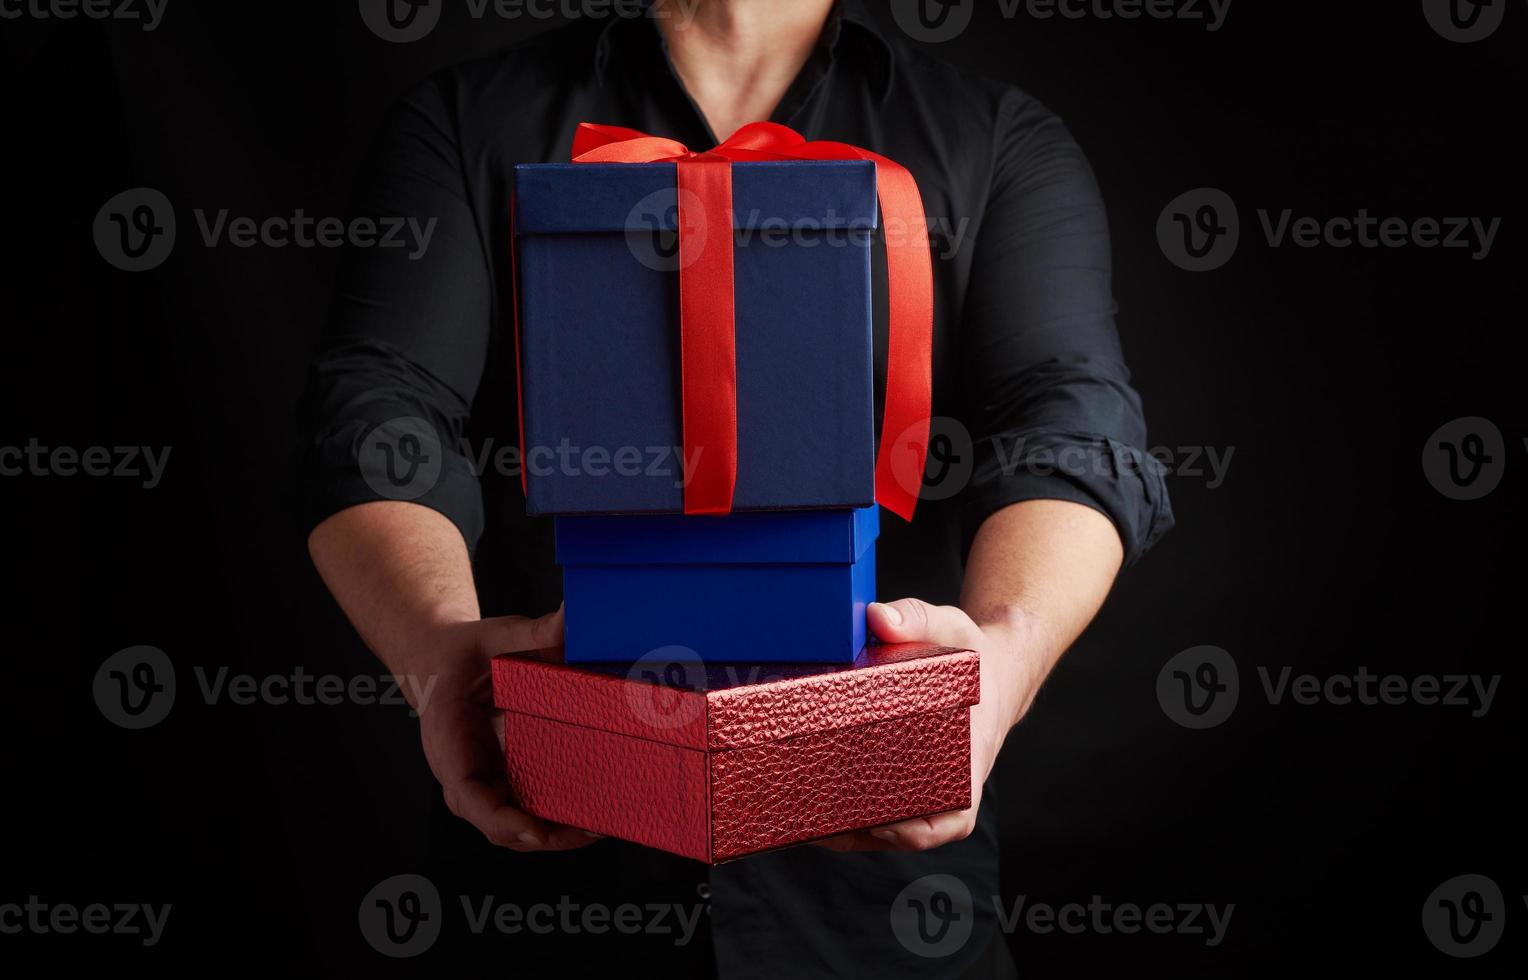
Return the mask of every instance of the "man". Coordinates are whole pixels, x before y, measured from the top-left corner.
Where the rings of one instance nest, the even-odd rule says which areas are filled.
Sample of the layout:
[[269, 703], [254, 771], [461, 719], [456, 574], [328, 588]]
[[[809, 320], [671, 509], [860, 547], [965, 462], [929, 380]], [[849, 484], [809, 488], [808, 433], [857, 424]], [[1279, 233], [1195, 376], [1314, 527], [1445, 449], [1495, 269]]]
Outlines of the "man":
[[[881, 152], [912, 170], [935, 231], [934, 429], [941, 479], [930, 478], [914, 522], [885, 517], [879, 547], [880, 594], [900, 599], [870, 607], [870, 628], [882, 641], [920, 640], [977, 649], [982, 655], [982, 702], [973, 712], [973, 778], [978, 801], [1000, 746], [1057, 659], [1096, 613], [1117, 574], [1172, 525], [1160, 467], [1144, 453], [1145, 425], [1113, 328], [1108, 231], [1097, 189], [1083, 156], [1055, 117], [1014, 87], [964, 74], [881, 29], [856, 0], [656, 0], [643, 17], [574, 24], [516, 50], [442, 72], [405, 98], [387, 126], [362, 203], [365, 213], [438, 218], [432, 246], [417, 260], [378, 249], [350, 258], [305, 404], [312, 559], [360, 635], [394, 673], [438, 678], [420, 719], [424, 750], [450, 810], [497, 846], [521, 853], [572, 850], [593, 842], [583, 831], [542, 822], [516, 809], [505, 793], [501, 750], [482, 686], [489, 655], [559, 642], [556, 578], [544, 525], [524, 518], [515, 480], [490, 474], [487, 493], [460, 447], [463, 435], [514, 443], [510, 341], [509, 179], [514, 163], [566, 160], [579, 121], [621, 124], [706, 149], [748, 121], [770, 118], [814, 139], [840, 140]], [[1001, 976], [1011, 968], [988, 897], [998, 893], [995, 810], [986, 803], [724, 865], [709, 872], [710, 938], [719, 975]], [[367, 444], [399, 419], [423, 419], [445, 457], [429, 485], [404, 501], [366, 477]], [[953, 914], [971, 917], [971, 936], [951, 950], [920, 947], [934, 939], [893, 926], [893, 905], [941, 875], [954, 876], [975, 898]], [[599, 843], [568, 875], [680, 874], [651, 853], [615, 841]], [[482, 617], [479, 588], [488, 600], [541, 618]], [[877, 313], [876, 388], [885, 384], [884, 307]], [[754, 629], [769, 630], [772, 614], [763, 598]]]

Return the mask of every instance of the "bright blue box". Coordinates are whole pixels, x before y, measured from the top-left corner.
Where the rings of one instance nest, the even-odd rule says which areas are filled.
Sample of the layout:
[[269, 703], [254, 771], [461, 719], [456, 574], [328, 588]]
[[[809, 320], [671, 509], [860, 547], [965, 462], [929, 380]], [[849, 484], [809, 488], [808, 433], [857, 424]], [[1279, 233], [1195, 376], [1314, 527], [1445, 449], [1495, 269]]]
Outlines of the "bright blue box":
[[555, 524], [556, 553], [564, 572], [565, 660], [571, 663], [631, 663], [662, 649], [668, 659], [684, 659], [688, 650], [705, 663], [852, 662], [866, 644], [866, 607], [875, 597], [875, 541], [879, 530], [877, 506], [845, 511], [756, 512], [714, 517], [667, 515], [557, 517]]
[[[526, 164], [515, 168], [518, 293], [527, 508], [530, 514], [662, 514], [683, 512], [683, 491], [675, 164]], [[872, 397], [871, 235], [878, 219], [874, 165], [865, 161], [744, 162], [733, 165], [734, 260], [738, 459], [733, 511], [862, 507], [872, 503], [875, 446]]]

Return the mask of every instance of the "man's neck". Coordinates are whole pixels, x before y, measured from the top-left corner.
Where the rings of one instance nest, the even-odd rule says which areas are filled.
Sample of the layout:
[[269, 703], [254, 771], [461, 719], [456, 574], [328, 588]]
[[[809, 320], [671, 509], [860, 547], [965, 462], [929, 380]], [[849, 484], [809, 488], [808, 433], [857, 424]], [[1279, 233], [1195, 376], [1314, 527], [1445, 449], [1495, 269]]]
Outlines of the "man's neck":
[[769, 118], [810, 56], [821, 35], [835, 0], [655, 0], [653, 7], [657, 25], [664, 35], [675, 70], [717, 137], [723, 140], [743, 124]]

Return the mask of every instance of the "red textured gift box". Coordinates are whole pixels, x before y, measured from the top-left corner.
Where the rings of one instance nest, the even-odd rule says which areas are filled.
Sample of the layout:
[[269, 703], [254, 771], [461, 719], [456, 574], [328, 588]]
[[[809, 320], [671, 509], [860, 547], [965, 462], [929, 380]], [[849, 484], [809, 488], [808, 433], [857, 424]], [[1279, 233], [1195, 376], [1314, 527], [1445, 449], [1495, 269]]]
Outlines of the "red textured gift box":
[[971, 791], [969, 711], [979, 699], [979, 660], [976, 652], [918, 644], [871, 646], [854, 665], [770, 665], [762, 667], [707, 666], [681, 652], [651, 655], [630, 668], [562, 664], [560, 652], [506, 655], [493, 661], [494, 700], [504, 710], [509, 785], [518, 806], [539, 817], [713, 863], [857, 829], [970, 806]]

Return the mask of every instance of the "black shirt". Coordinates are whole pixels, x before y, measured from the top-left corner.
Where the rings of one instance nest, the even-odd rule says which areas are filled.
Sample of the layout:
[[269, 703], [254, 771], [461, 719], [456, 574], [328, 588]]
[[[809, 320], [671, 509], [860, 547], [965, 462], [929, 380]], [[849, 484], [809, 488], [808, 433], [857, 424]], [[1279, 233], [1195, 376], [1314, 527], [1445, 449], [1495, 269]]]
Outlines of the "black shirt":
[[[1160, 466], [1148, 456], [1141, 402], [1131, 386], [1113, 321], [1109, 236], [1101, 197], [1083, 155], [1056, 116], [1012, 85], [963, 73], [883, 30], [856, 0], [843, 0], [773, 118], [812, 139], [844, 141], [880, 152], [907, 167], [920, 183], [935, 252], [934, 422], [925, 490], [913, 523], [883, 514], [877, 569], [880, 596], [952, 603], [958, 598], [965, 550], [981, 521], [1006, 505], [1029, 499], [1064, 499], [1096, 508], [1114, 521], [1131, 563], [1173, 524]], [[310, 524], [350, 505], [394, 495], [366, 469], [379, 424], [422, 418], [445, 448], [441, 470], [407, 496], [452, 518], [474, 550], [485, 612], [543, 613], [556, 606], [560, 588], [545, 521], [525, 518], [517, 474], [494, 463], [516, 439], [510, 320], [509, 188], [514, 163], [568, 161], [575, 127], [583, 120], [632, 127], [703, 149], [720, 142], [679, 83], [651, 19], [615, 17], [557, 29], [520, 48], [441, 72], [405, 97], [387, 122], [358, 202], [360, 215], [436, 222], [427, 248], [352, 248], [346, 257], [328, 335], [320, 348], [302, 413], [307, 443], [304, 484]], [[998, 894], [995, 801], [989, 791], [973, 837], [926, 854], [839, 855], [806, 846], [725, 865], [710, 872], [712, 940], [724, 976], [779, 976], [795, 964], [834, 975], [954, 975], [980, 955], [995, 925], [991, 896]], [[914, 954], [889, 926], [892, 903], [908, 884], [930, 874], [955, 874], [974, 895], [975, 930], [959, 950], [937, 963]], [[875, 390], [885, 385], [884, 252], [876, 257]]]

